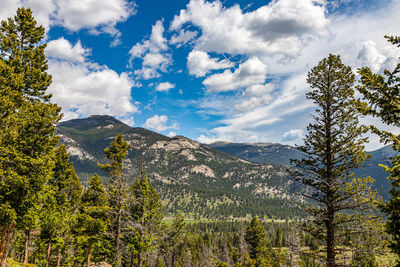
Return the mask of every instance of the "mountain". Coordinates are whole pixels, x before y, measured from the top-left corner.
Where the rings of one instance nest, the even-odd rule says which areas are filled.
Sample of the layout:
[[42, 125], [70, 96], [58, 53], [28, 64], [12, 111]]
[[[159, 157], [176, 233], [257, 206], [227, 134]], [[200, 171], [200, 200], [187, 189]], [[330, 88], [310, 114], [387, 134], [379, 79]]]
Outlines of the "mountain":
[[365, 166], [360, 168], [355, 171], [355, 175], [360, 176], [370, 176], [375, 179], [375, 186], [384, 199], [388, 200], [390, 196], [388, 192], [391, 187], [390, 182], [387, 178], [390, 174], [386, 172], [378, 165], [381, 164], [388, 165], [393, 157], [397, 154], [392, 148], [391, 145], [388, 145], [375, 151], [368, 152], [368, 154], [371, 154], [371, 158], [365, 162]]
[[228, 154], [182, 136], [177, 136], [172, 138], [138, 127], [133, 128], [109, 116], [96, 115], [85, 119], [76, 119], [60, 123], [57, 129], [62, 143], [66, 144], [76, 171], [85, 187], [88, 178], [96, 172], [107, 182], [107, 175], [97, 167], [97, 162], [106, 163], [104, 150], [119, 133], [123, 134], [124, 138], [132, 147], [125, 161], [126, 168], [125, 175], [131, 182], [139, 175], [141, 160], [150, 181], [160, 195], [167, 215], [180, 211], [193, 218], [236, 218], [256, 215], [269, 218], [291, 218], [302, 214], [298, 203], [303, 200], [294, 193], [299, 190], [299, 184], [291, 179], [287, 171], [287, 166], [279, 165], [254, 163]]
[[[275, 143], [239, 143], [218, 142], [210, 144], [210, 146], [216, 149], [249, 161], [257, 163], [280, 164], [290, 165], [290, 159], [300, 159], [302, 155], [301, 152], [294, 147]], [[375, 187], [386, 200], [390, 197], [388, 192], [391, 187], [390, 182], [386, 178], [388, 175], [378, 164], [387, 164], [392, 157], [396, 155], [395, 151], [392, 148], [390, 144], [380, 149], [366, 153], [371, 154], [371, 158], [365, 162], [365, 166], [355, 170], [355, 176], [370, 176], [376, 180]]]
[[294, 147], [288, 145], [284, 145], [276, 143], [237, 143], [219, 142], [216, 142], [209, 145], [216, 149], [235, 156], [252, 162], [259, 163], [280, 164], [290, 165], [290, 159], [300, 159], [302, 156], [301, 152]]

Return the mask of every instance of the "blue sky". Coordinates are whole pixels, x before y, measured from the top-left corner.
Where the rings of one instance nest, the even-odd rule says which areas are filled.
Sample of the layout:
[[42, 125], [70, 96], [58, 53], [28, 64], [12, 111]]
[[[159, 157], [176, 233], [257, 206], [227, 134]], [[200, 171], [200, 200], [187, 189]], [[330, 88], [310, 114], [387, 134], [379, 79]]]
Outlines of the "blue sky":
[[[53, 101], [62, 106], [65, 120], [75, 118], [83, 118], [93, 114], [106, 114], [114, 116], [132, 126], [143, 127], [171, 136], [178, 134], [206, 143], [217, 141], [246, 142], [278, 142], [292, 145], [301, 143], [314, 106], [304, 98], [308, 89], [305, 78], [309, 69], [330, 53], [340, 54], [344, 62], [355, 70], [362, 66], [369, 66], [375, 71], [381, 72], [386, 68], [392, 68], [400, 55], [400, 50], [389, 45], [382, 36], [398, 34], [400, 0], [329, 0], [223, 1], [189, 0], [183, 1], [135, 0], [0, 0], [0, 19], [12, 16], [18, 6], [31, 7], [38, 21], [46, 28], [47, 54], [49, 61], [49, 71], [53, 76], [53, 82], [49, 90], [53, 95]], [[381, 147], [377, 138], [371, 135], [368, 150]], [[363, 123], [380, 123], [373, 118], [362, 118]]]

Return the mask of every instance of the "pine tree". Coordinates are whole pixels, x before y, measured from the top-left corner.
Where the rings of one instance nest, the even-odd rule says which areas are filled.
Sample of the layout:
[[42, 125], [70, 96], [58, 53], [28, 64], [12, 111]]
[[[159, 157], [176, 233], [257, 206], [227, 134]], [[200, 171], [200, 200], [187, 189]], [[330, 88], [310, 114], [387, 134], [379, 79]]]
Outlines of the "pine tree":
[[266, 236], [266, 232], [264, 228], [260, 223], [257, 217], [253, 217], [250, 224], [246, 229], [245, 239], [249, 247], [250, 258], [255, 262], [257, 266], [272, 266], [268, 264], [270, 264], [272, 260], [270, 257], [269, 252], [267, 245], [268, 245], [268, 241]]
[[331, 267], [336, 266], [335, 259], [338, 253], [337, 245], [343, 236], [353, 233], [351, 224], [363, 216], [363, 212], [372, 208], [377, 193], [371, 191], [370, 184], [374, 181], [370, 177], [364, 178], [355, 178], [352, 170], [361, 166], [367, 158], [363, 143], [367, 140], [360, 136], [366, 132], [367, 128], [358, 124], [358, 114], [354, 106], [354, 92], [353, 87], [354, 75], [350, 67], [343, 65], [339, 56], [330, 55], [324, 59], [308, 73], [307, 81], [312, 89], [307, 95], [307, 99], [312, 100], [314, 104], [318, 106], [313, 116], [314, 122], [308, 125], [304, 145], [297, 147], [305, 154], [303, 159], [293, 161], [298, 168], [294, 173], [294, 177], [309, 188], [309, 194], [304, 195], [313, 201], [314, 205], [307, 208], [313, 219], [313, 224], [305, 226], [305, 230], [326, 244], [326, 266]]
[[19, 8], [14, 18], [10, 18], [6, 21], [1, 21], [0, 32], [0, 102], [0, 190], [1, 212], [10, 214], [9, 220], [1, 222], [2, 235], [0, 247], [0, 256], [1, 266], [4, 266], [8, 252], [11, 248], [12, 241], [16, 227], [21, 225], [26, 214], [30, 211], [43, 187], [52, 174], [53, 164], [53, 150], [58, 141], [55, 126], [61, 118], [60, 109], [57, 105], [50, 103], [51, 96], [46, 91], [51, 82], [51, 76], [47, 72], [47, 63], [44, 52], [46, 44], [41, 44], [45, 31], [43, 27], [37, 26], [30, 9]]
[[[400, 128], [400, 64], [399, 62], [393, 71], [385, 70], [383, 75], [373, 73], [367, 66], [358, 70], [361, 77], [360, 81], [361, 85], [357, 87], [365, 101], [358, 101], [359, 109], [365, 114], [380, 118], [384, 124]], [[388, 215], [386, 231], [393, 236], [390, 246], [393, 251], [400, 257], [400, 153], [397, 156], [392, 159], [391, 166], [383, 166], [384, 170], [390, 173], [391, 187], [390, 193], [392, 198], [382, 207], [382, 211]], [[383, 143], [392, 143], [393, 150], [400, 152], [400, 136], [386, 131], [381, 130], [374, 126], [371, 126], [372, 131], [380, 136]], [[384, 36], [394, 45], [400, 48], [400, 37], [388, 36]], [[400, 260], [396, 265], [400, 267]]]
[[61, 145], [56, 148], [55, 155], [55, 165], [53, 171], [53, 177], [49, 180], [42, 213], [41, 228], [41, 237], [47, 239], [48, 246], [46, 259], [47, 261], [47, 266], [50, 266], [52, 250], [52, 244], [55, 240], [59, 244], [58, 249], [58, 261], [61, 261], [61, 253], [63, 245], [67, 236], [70, 231], [69, 227], [72, 223], [75, 212], [78, 206], [82, 190], [79, 180], [72, 165], [69, 161], [69, 157], [65, 145]]
[[112, 219], [111, 225], [115, 226], [114, 232], [115, 237], [114, 256], [113, 263], [118, 266], [121, 264], [121, 247], [122, 227], [126, 214], [126, 208], [129, 197], [129, 190], [126, 179], [123, 173], [124, 165], [123, 161], [128, 154], [130, 147], [124, 140], [122, 134], [119, 134], [109, 147], [104, 149], [106, 156], [111, 162], [104, 164], [98, 164], [99, 167], [108, 173], [111, 177], [111, 181], [109, 185], [109, 198], [111, 210], [110, 212]]
[[90, 178], [88, 188], [86, 188], [82, 196], [81, 204], [79, 208], [80, 212], [77, 218], [76, 228], [75, 231], [81, 237], [79, 243], [84, 244], [87, 249], [86, 266], [89, 267], [92, 255], [93, 247], [101, 247], [101, 244], [104, 240], [104, 233], [106, 232], [109, 221], [108, 216], [107, 217], [109, 211], [107, 194], [104, 186], [99, 176], [96, 174]]
[[168, 266], [176, 266], [179, 258], [181, 258], [183, 253], [182, 248], [184, 247], [185, 233], [186, 224], [185, 224], [183, 215], [181, 213], [177, 213], [171, 225], [167, 229], [160, 246], [160, 251], [164, 259], [164, 263]]
[[153, 186], [149, 184], [146, 174], [141, 176], [142, 177], [137, 178], [135, 183], [131, 186], [130, 190], [133, 200], [129, 206], [129, 220], [132, 224], [130, 225], [131, 233], [129, 234], [127, 242], [130, 246], [133, 254], [136, 258], [136, 262], [137, 266], [141, 267], [145, 260], [144, 255], [155, 250], [159, 237], [159, 232], [161, 225], [161, 221], [163, 217], [162, 212], [162, 204]]

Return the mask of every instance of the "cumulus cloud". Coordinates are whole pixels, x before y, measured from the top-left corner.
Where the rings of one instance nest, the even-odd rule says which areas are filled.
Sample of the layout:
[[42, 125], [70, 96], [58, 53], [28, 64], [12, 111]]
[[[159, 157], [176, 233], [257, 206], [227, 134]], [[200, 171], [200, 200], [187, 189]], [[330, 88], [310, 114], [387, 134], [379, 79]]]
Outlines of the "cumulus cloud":
[[369, 40], [361, 43], [361, 48], [359, 52], [357, 57], [361, 62], [361, 66], [369, 66], [373, 72], [383, 72], [384, 69], [393, 69], [397, 62], [396, 58], [400, 57], [400, 52], [397, 48], [392, 45], [384, 46], [380, 47], [375, 41]]
[[71, 31], [78, 31], [82, 29], [88, 29], [90, 33], [94, 34], [105, 33], [115, 37], [113, 44], [115, 45], [119, 43], [119, 38], [121, 34], [116, 27], [117, 23], [122, 22], [135, 13], [135, 7], [133, 3], [126, 0], [116, 0], [112, 1], [104, 0], [3, 0], [0, 12], [0, 20], [14, 15], [17, 7], [23, 6], [32, 9], [33, 13], [39, 24], [43, 25], [47, 31], [54, 25], [59, 25]]
[[175, 34], [170, 38], [169, 43], [178, 47], [179, 47], [183, 44], [185, 44], [191, 41], [196, 37], [198, 33], [195, 31], [186, 30], [186, 31], [181, 29], [178, 34]]
[[85, 61], [85, 57], [91, 53], [90, 49], [83, 48], [79, 40], [74, 46], [67, 40], [62, 37], [55, 40], [50, 41], [47, 45], [46, 50], [46, 56], [53, 59], [60, 59], [65, 60], [76, 63]]
[[[307, 72], [329, 53], [339, 54], [345, 64], [350, 66], [355, 70], [363, 66], [370, 66], [373, 71], [381, 72], [385, 69], [393, 69], [400, 56], [400, 50], [386, 42], [382, 35], [398, 35], [396, 27], [400, 21], [397, 11], [400, 7], [399, 0], [389, 2], [380, 9], [361, 8], [355, 12], [349, 12], [338, 10], [330, 14], [325, 11], [330, 8], [327, 1], [304, 1], [306, 9], [319, 12], [305, 12], [292, 20], [279, 11], [291, 10], [289, 17], [297, 12], [299, 1], [278, 0], [251, 12], [240, 10], [239, 6], [229, 8], [223, 7], [221, 2], [192, 1], [174, 19], [171, 29], [179, 29], [188, 25], [201, 29], [201, 35], [192, 42], [195, 49], [207, 52], [216, 52], [218, 57], [226, 54], [239, 55], [231, 58], [238, 59], [257, 57], [262, 64], [268, 67], [268, 75], [258, 74], [259, 80], [253, 84], [238, 85], [244, 80], [235, 79], [235, 74], [239, 73], [239, 68], [218, 73], [207, 74], [203, 83], [207, 89], [205, 96], [199, 102], [200, 112], [204, 116], [215, 115], [223, 117], [218, 121], [219, 126], [209, 130], [197, 139], [202, 142], [210, 142], [221, 140], [236, 142], [250, 142], [255, 141], [282, 142], [293, 144], [299, 140], [288, 140], [294, 137], [293, 129], [304, 129], [311, 120], [309, 113], [313, 111], [313, 104], [305, 98], [305, 94], [308, 90], [306, 79]], [[375, 149], [379, 143], [375, 136], [367, 149]], [[257, 43], [261, 39], [267, 45], [262, 49], [257, 49]], [[252, 43], [247, 49], [242, 45], [247, 40]], [[230, 94], [214, 94], [231, 90]], [[194, 13], [194, 7], [198, 8], [199, 15]], [[281, 45], [280, 40], [286, 39], [287, 43]], [[277, 50], [272, 49], [274, 44], [279, 46]], [[244, 29], [252, 34], [246, 36]], [[287, 49], [287, 53], [278, 51]], [[266, 16], [257, 18], [259, 14]], [[268, 9], [272, 12], [266, 15]], [[237, 40], [235, 34], [239, 36]]]
[[143, 79], [149, 79], [153, 78], [160, 77], [160, 72], [167, 72], [167, 68], [172, 64], [172, 59], [170, 53], [167, 52], [168, 46], [167, 39], [163, 36], [164, 30], [163, 22], [160, 20], [153, 25], [151, 34], [149, 38], [144, 40], [141, 42], [136, 44], [131, 48], [129, 52], [130, 56], [130, 64], [133, 68], [133, 60], [137, 58], [142, 59], [142, 68], [134, 70], [134, 74], [138, 76]]
[[[134, 5], [124, 0], [116, 0], [112, 1], [104, 0], [59, 0], [56, 1], [58, 9], [55, 14], [55, 23], [60, 25], [72, 31], [76, 31], [84, 28], [95, 29], [99, 26], [104, 27], [109, 27], [113, 28], [117, 22], [121, 22], [126, 20], [131, 15], [135, 13]], [[109, 28], [102, 28], [111, 31]]]
[[226, 70], [222, 73], [214, 74], [206, 78], [203, 82], [209, 92], [219, 92], [235, 90], [239, 88], [243, 88], [249, 86], [257, 84], [264, 83], [266, 79], [267, 71], [267, 66], [263, 63], [256, 57], [252, 57], [243, 63], [233, 72], [230, 70]]
[[301, 129], [291, 129], [283, 134], [282, 139], [283, 142], [292, 141], [300, 139], [304, 137], [304, 131]]
[[49, 56], [49, 71], [53, 76], [53, 81], [48, 91], [53, 94], [52, 100], [61, 106], [65, 115], [63, 119], [70, 119], [80, 117], [85, 117], [94, 114], [105, 114], [115, 116], [128, 122], [132, 125], [133, 121], [132, 114], [136, 113], [139, 109], [133, 103], [131, 93], [131, 89], [135, 84], [133, 80], [125, 73], [119, 74], [105, 66], [101, 66], [95, 63], [89, 62], [86, 56], [90, 50], [83, 48], [79, 42], [74, 45], [70, 44], [67, 40], [60, 38], [49, 43], [48, 50], [45, 51]]
[[187, 66], [190, 74], [199, 77], [205, 76], [208, 72], [212, 70], [223, 69], [234, 67], [234, 63], [226, 59], [220, 60], [216, 58], [210, 58], [207, 52], [197, 50], [193, 50], [188, 54], [187, 61]]
[[175, 121], [173, 121], [171, 125], [167, 126], [168, 118], [168, 116], [164, 115], [158, 116], [160, 115], [155, 115], [152, 117], [147, 119], [144, 125], [143, 124], [144, 127], [153, 129], [160, 132], [170, 129], [174, 129], [179, 130], [179, 124]]
[[175, 16], [170, 28], [172, 30], [181, 30], [185, 24], [189, 24], [201, 29], [201, 36], [195, 40], [196, 47], [201, 50], [209, 52], [228, 53], [233, 55], [240, 54], [249, 54], [253, 55], [258, 53], [281, 54], [292, 56], [297, 54], [307, 42], [309, 38], [316, 37], [327, 33], [326, 27], [328, 23], [325, 13], [325, 7], [314, 0], [307, 0], [303, 1], [289, 0], [271, 1], [271, 3], [251, 12], [243, 12], [238, 4], [226, 9], [220, 1], [209, 2], [204, 0], [191, 0], [186, 7], [186, 9], [181, 10], [179, 14]]
[[175, 88], [175, 84], [171, 84], [170, 82], [163, 82], [165, 83], [161, 83], [157, 85], [156, 90], [157, 91], [168, 91], [173, 88]]

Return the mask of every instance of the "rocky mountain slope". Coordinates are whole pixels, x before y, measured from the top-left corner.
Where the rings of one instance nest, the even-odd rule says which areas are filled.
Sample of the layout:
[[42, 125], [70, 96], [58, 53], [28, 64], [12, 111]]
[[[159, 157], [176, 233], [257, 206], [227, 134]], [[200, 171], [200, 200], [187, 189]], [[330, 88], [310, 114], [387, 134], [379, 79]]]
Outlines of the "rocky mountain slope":
[[290, 159], [301, 159], [301, 152], [294, 147], [288, 145], [284, 145], [277, 143], [238, 143], [220, 142], [216, 142], [209, 145], [209, 146], [221, 151], [252, 162], [259, 163], [279, 164], [283, 164], [290, 165]]
[[107, 180], [106, 176], [97, 166], [97, 162], [105, 162], [104, 150], [118, 133], [122, 133], [126, 141], [132, 146], [125, 162], [127, 167], [125, 173], [130, 181], [136, 178], [140, 171], [140, 164], [142, 160], [145, 171], [163, 201], [166, 213], [174, 213], [179, 210], [194, 218], [243, 217], [247, 215], [256, 215], [271, 218], [289, 218], [302, 214], [299, 208], [300, 197], [296, 193], [299, 185], [290, 178], [286, 166], [280, 165], [254, 163], [225, 153], [181, 136], [170, 138], [142, 128], [132, 128], [110, 116], [92, 116], [86, 119], [78, 119], [59, 123], [58, 130], [61, 141], [67, 145], [73, 163], [78, 175], [84, 184], [87, 179], [96, 172]]
[[[209, 145], [216, 149], [249, 161], [257, 163], [278, 164], [283, 164], [290, 165], [290, 158], [301, 159], [301, 152], [294, 147], [275, 143], [239, 143], [217, 142]], [[395, 153], [390, 144], [380, 149], [374, 151], [368, 152], [372, 156], [369, 160], [365, 162], [365, 166], [355, 170], [355, 176], [370, 176], [376, 180], [375, 185], [379, 192], [385, 199], [389, 198], [388, 192], [390, 188], [390, 182], [385, 178], [389, 175], [381, 169], [380, 164], [387, 164], [395, 154]]]

